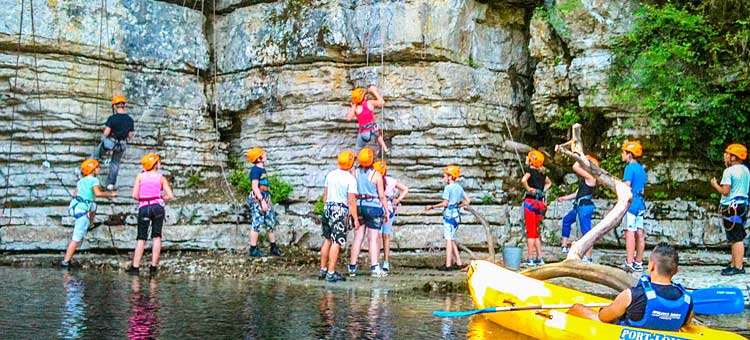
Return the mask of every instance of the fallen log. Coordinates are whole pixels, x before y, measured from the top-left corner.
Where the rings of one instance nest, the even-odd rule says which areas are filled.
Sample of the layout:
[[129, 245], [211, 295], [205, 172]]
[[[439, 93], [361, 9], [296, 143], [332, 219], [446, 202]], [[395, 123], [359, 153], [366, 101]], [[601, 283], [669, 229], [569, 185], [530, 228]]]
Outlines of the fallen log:
[[494, 237], [491, 231], [491, 228], [489, 222], [471, 206], [464, 206], [463, 209], [467, 211], [473, 215], [481, 224], [485, 230], [487, 240], [487, 244], [489, 256], [491, 262], [495, 262], [495, 248]]
[[547, 279], [557, 277], [572, 277], [605, 285], [619, 291], [631, 287], [637, 280], [634, 276], [628, 274], [617, 268], [594, 264], [584, 263], [580, 260], [586, 252], [600, 239], [606, 234], [617, 227], [626, 213], [632, 199], [632, 194], [629, 186], [588, 160], [581, 141], [581, 124], [576, 124], [572, 127], [571, 140], [555, 147], [555, 151], [570, 156], [580, 164], [583, 168], [594, 176], [600, 184], [609, 187], [614, 190], [617, 196], [617, 201], [614, 207], [585, 235], [571, 246], [566, 260], [559, 263], [549, 264], [524, 271], [523, 274], [539, 279]]
[[559, 277], [571, 277], [603, 285], [611, 288], [619, 292], [623, 290], [634, 286], [638, 279], [635, 275], [627, 273], [620, 269], [602, 265], [589, 263], [585, 263], [580, 260], [572, 259], [567, 259], [561, 262], [549, 264], [524, 270], [520, 273], [536, 279], [543, 280]]

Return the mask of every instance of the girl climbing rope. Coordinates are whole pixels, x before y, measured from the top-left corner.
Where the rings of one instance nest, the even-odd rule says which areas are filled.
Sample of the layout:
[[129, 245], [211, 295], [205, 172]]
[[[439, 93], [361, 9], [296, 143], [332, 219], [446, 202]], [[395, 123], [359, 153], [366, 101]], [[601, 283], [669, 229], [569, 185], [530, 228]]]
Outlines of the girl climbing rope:
[[[352, 100], [349, 110], [346, 117], [348, 121], [356, 118], [358, 123], [358, 133], [356, 143], [357, 150], [361, 149], [375, 137], [378, 144], [383, 152], [388, 152], [388, 148], [386, 145], [382, 136], [382, 131], [375, 121], [374, 112], [375, 108], [381, 107], [386, 103], [375, 85], [370, 85], [368, 89], [360, 88], [354, 89], [351, 96]], [[367, 94], [368, 92], [374, 96], [376, 100], [367, 100]]]

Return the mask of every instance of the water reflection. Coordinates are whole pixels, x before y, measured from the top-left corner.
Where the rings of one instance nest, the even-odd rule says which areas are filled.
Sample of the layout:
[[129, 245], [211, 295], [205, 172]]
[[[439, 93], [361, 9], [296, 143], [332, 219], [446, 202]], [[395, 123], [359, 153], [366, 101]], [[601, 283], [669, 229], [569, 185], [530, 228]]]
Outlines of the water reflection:
[[65, 292], [65, 300], [62, 312], [61, 327], [57, 334], [59, 338], [66, 339], [80, 339], [86, 327], [84, 323], [86, 319], [86, 305], [83, 298], [85, 285], [81, 279], [68, 271], [63, 272], [63, 285]]
[[158, 312], [160, 308], [158, 300], [157, 283], [155, 278], [149, 278], [149, 291], [145, 292], [141, 290], [141, 279], [135, 275], [131, 282], [130, 305], [130, 314], [128, 318], [128, 328], [127, 333], [128, 339], [135, 340], [155, 339], [159, 334], [159, 325]]

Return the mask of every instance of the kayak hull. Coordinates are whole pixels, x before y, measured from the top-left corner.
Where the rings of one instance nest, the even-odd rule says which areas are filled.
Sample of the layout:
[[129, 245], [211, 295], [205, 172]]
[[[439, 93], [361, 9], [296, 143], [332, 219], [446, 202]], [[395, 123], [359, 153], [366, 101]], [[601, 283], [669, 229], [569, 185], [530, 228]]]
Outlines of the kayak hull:
[[[498, 312], [482, 314], [490, 321], [504, 327], [537, 339], [574, 340], [590, 339], [605, 340], [677, 340], [694, 339], [743, 340], [744, 338], [736, 334], [695, 325], [688, 326], [679, 332], [655, 331], [598, 322], [565, 314], [566, 310], [532, 310], [526, 311]], [[468, 285], [476, 308], [564, 304], [584, 304], [607, 303], [612, 300], [599, 297], [531, 278], [506, 269], [486, 261], [472, 261], [468, 274]]]

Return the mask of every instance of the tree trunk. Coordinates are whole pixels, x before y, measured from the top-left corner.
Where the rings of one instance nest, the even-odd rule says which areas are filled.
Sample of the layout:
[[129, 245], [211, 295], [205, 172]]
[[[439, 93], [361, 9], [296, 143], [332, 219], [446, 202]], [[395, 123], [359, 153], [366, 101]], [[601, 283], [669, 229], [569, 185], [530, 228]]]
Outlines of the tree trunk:
[[490, 225], [487, 220], [476, 211], [473, 207], [469, 206], [464, 206], [463, 209], [471, 213], [480, 223], [484, 228], [486, 233], [488, 250], [491, 262], [495, 262], [495, 248], [494, 237], [491, 231]]
[[628, 274], [620, 269], [602, 265], [589, 263], [585, 263], [580, 260], [572, 259], [567, 259], [561, 262], [554, 263], [528, 269], [520, 273], [536, 279], [543, 280], [559, 277], [571, 277], [604, 285], [613, 289], [619, 292], [633, 286], [637, 282], [638, 278], [632, 274]]

